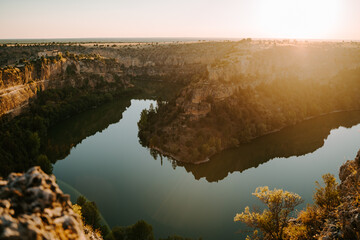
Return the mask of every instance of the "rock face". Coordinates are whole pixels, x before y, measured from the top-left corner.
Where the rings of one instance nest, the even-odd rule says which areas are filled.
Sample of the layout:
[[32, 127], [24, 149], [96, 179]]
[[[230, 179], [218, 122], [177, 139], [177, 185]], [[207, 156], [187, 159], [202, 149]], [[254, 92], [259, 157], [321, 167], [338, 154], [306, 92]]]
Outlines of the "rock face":
[[71, 87], [85, 87], [95, 89], [98, 84], [111, 83], [126, 87], [130, 86], [128, 82], [121, 78], [122, 74], [119, 63], [114, 60], [108, 59], [96, 59], [90, 58], [78, 59], [62, 58], [52, 63], [49, 59], [37, 60], [31, 63], [27, 62], [23, 66], [0, 68], [0, 116], [4, 114], [12, 112], [16, 115], [23, 107], [27, 105], [30, 99], [36, 96], [37, 91], [54, 88]]
[[345, 238], [360, 239], [360, 205], [359, 201], [360, 197], [360, 150], [356, 157], [353, 161], [347, 161], [340, 169], [339, 178], [340, 176], [341, 183], [339, 187], [341, 196], [344, 200], [344, 204], [341, 205], [338, 210], [339, 217], [345, 226], [343, 233]]
[[33, 167], [23, 174], [15, 173], [10, 174], [6, 180], [0, 180], [0, 239], [89, 239], [84, 233], [82, 221], [78, 215], [73, 211], [69, 196], [63, 193], [58, 186], [54, 176], [49, 176], [42, 171], [39, 167]]
[[360, 239], [360, 168], [360, 150], [355, 159], [347, 162], [341, 166], [339, 173], [339, 177], [341, 181], [339, 188], [341, 199], [341, 203], [339, 207], [331, 214], [333, 217], [329, 219], [325, 224], [324, 228], [320, 235], [320, 239]]

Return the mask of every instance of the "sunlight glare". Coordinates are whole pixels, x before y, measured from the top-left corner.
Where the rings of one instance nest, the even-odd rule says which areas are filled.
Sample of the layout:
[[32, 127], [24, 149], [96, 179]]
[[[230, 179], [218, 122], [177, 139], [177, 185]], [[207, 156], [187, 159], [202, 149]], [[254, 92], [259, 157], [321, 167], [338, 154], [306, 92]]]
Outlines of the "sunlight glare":
[[275, 0], [271, 1], [267, 0], [261, 0], [259, 15], [259, 21], [263, 28], [266, 29], [267, 33], [272, 35], [276, 38], [301, 38], [306, 39], [321, 38], [325, 39], [334, 28], [336, 28], [339, 18], [339, 0], [303, 0], [299, 1], [295, 0]]

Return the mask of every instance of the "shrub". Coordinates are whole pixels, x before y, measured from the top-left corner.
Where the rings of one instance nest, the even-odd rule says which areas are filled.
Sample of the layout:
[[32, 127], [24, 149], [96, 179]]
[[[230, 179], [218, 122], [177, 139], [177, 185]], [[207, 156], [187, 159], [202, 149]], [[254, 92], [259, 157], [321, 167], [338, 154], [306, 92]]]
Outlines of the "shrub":
[[52, 173], [53, 167], [51, 163], [48, 159], [46, 155], [42, 154], [37, 157], [37, 165], [41, 167], [41, 168], [45, 173], [50, 174]]
[[260, 230], [266, 239], [283, 239], [284, 235], [284, 228], [287, 227], [290, 213], [294, 210], [295, 207], [303, 202], [302, 198], [297, 194], [293, 193], [279, 189], [270, 190], [267, 186], [263, 187], [258, 187], [253, 195], [260, 199], [267, 207], [262, 213], [256, 211], [254, 212], [250, 212], [249, 207], [246, 207], [244, 212], [235, 215], [234, 221], [240, 221], [245, 223], [249, 226]]
[[335, 179], [334, 175], [328, 173], [322, 176], [325, 185], [323, 188], [316, 180], [316, 184], [317, 186], [316, 191], [314, 195], [314, 200], [315, 204], [319, 206], [321, 208], [327, 213], [337, 207], [340, 203], [340, 197], [338, 189], [338, 184]]
[[85, 201], [87, 201], [85, 197], [81, 195], [81, 197], [80, 195], [77, 199], [77, 205], [82, 206], [87, 202]]

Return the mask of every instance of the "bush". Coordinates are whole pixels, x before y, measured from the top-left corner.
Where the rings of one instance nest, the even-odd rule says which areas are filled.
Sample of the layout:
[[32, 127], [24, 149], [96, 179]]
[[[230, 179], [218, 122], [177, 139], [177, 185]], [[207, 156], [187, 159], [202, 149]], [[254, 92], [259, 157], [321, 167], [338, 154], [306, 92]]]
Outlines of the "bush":
[[90, 225], [95, 229], [99, 228], [100, 226], [100, 220], [101, 220], [99, 211], [95, 203], [96, 202], [91, 202], [87, 201], [82, 207], [82, 214], [84, 218], [84, 222], [89, 225]]
[[[323, 187], [316, 181], [317, 188], [313, 198], [316, 205], [308, 205], [306, 209], [299, 212], [296, 219], [289, 220], [289, 213], [293, 211], [295, 206], [302, 202], [301, 198], [296, 194], [291, 193], [281, 190], [276, 190], [271, 191], [266, 187], [257, 188], [255, 195], [269, 207], [261, 213], [257, 212], [250, 212], [248, 206], [244, 212], [235, 216], [234, 220], [244, 222], [249, 226], [261, 230], [264, 239], [295, 239], [299, 240], [314, 239], [323, 229], [327, 222], [335, 216], [334, 213], [341, 202], [337, 184], [335, 177], [331, 174], [326, 174], [322, 176], [324, 183]], [[258, 235], [251, 239], [261, 239]]]
[[246, 207], [244, 212], [235, 215], [234, 221], [240, 221], [245, 223], [249, 226], [260, 230], [266, 239], [283, 239], [284, 235], [284, 230], [286, 226], [287, 228], [290, 213], [294, 210], [295, 207], [303, 202], [302, 198], [297, 194], [293, 193], [279, 189], [270, 190], [267, 186], [265, 187], [258, 187], [253, 195], [259, 198], [267, 207], [262, 213], [256, 211], [254, 212], [250, 212], [249, 207]]
[[79, 196], [77, 200], [77, 206], [78, 204], [81, 208], [81, 212], [83, 219], [84, 223], [91, 226], [95, 230], [100, 228], [101, 227], [100, 220], [101, 220], [100, 213], [95, 203], [95, 202], [88, 201], [84, 196]]
[[328, 173], [322, 176], [325, 185], [323, 188], [316, 180], [316, 184], [317, 186], [316, 191], [314, 195], [314, 201], [316, 205], [317, 205], [327, 213], [337, 207], [340, 203], [340, 195], [338, 189], [338, 184], [335, 179], [334, 175]]

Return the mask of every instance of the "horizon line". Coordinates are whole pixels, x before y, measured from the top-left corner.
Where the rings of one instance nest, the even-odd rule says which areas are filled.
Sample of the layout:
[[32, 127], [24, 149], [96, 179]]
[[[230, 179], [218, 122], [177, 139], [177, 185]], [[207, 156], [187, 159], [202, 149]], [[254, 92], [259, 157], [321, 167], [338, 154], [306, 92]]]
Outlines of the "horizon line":
[[178, 39], [201, 40], [240, 40], [244, 39], [261, 40], [289, 40], [312, 41], [352, 41], [359, 42], [360, 39], [355, 39], [343, 38], [345, 39], [337, 38], [298, 38], [276, 37], [278, 38], [270, 37], [260, 37], [262, 38], [256, 37], [257, 38], [251, 37], [59, 37], [55, 38], [51, 37], [50, 38], [44, 37], [46, 38], [0, 38], [0, 42], [9, 41], [16, 41], [27, 40], [25, 41], [34, 40], [45, 40], [47, 41], [52, 40], [56, 40], [52, 42], [61, 42], [58, 40], [90, 40], [92, 39], [97, 40], [104, 39], [102, 40], [111, 39], [135, 39], [133, 40], [140, 39]]

